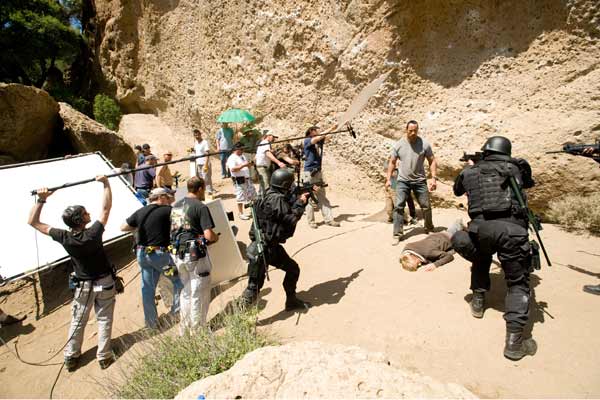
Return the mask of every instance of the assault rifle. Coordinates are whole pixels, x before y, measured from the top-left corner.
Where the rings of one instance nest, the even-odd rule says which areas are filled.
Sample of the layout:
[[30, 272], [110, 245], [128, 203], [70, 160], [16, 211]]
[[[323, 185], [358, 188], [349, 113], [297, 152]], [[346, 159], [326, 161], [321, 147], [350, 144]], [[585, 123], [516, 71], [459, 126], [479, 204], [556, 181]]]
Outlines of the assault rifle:
[[[567, 153], [573, 155], [587, 157], [592, 159], [596, 162], [600, 164], [600, 139], [598, 139], [595, 144], [574, 144], [568, 143], [563, 146], [562, 150], [556, 151], [552, 151], [546, 152], [546, 154]], [[592, 152], [588, 154], [584, 154], [583, 150], [588, 148], [592, 148]]]
[[483, 152], [476, 152], [471, 154], [464, 152], [463, 151], [463, 155], [459, 160], [459, 161], [464, 162], [473, 161], [473, 163], [476, 163], [480, 161], [483, 155]]
[[315, 195], [315, 186], [319, 188], [326, 187], [329, 185], [321, 181], [319, 182], [310, 183], [306, 182], [302, 182], [297, 186], [293, 190], [294, 195], [299, 196], [305, 193], [309, 193], [309, 197], [313, 202], [318, 203], [318, 201]]
[[[541, 238], [539, 232], [542, 228], [539, 218], [533, 214], [533, 212], [528, 208], [523, 199], [521, 192], [517, 183], [514, 177], [510, 175], [509, 180], [510, 186], [521, 208], [526, 212], [528, 220], [536, 235], [538, 241], [547, 262], [548, 266], [552, 266], [551, 262], [545, 248]], [[539, 256], [539, 251], [537, 248], [537, 243], [533, 240], [532, 247], [534, 251], [534, 256], [536, 251]], [[539, 270], [539, 262], [534, 261], [534, 267]]]

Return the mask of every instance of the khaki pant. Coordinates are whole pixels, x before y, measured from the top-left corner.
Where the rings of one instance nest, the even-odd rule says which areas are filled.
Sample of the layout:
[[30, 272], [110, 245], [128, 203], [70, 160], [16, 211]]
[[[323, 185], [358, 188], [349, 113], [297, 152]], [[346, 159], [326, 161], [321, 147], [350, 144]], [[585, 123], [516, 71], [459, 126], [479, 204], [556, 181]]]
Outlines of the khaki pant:
[[[315, 193], [316, 197], [318, 201], [318, 207], [320, 207], [324, 222], [327, 223], [333, 221], [333, 215], [330, 203], [326, 196], [326, 192], [324, 187], [320, 187]], [[307, 171], [303, 171], [303, 182], [306, 183], [322, 182], [322, 174], [320, 171], [311, 176], [311, 173]], [[314, 209], [310, 204], [306, 209], [307, 220], [309, 224], [313, 224], [315, 220], [314, 213]]]
[[92, 281], [84, 281], [80, 282], [79, 287], [75, 290], [74, 297], [72, 304], [72, 318], [68, 336], [69, 340], [64, 351], [64, 358], [78, 358], [81, 354], [81, 349], [84, 337], [84, 331], [88, 321], [92, 307], [94, 308], [98, 327], [98, 336], [97, 359], [101, 360], [113, 357], [111, 345], [111, 336], [116, 295], [114, 281], [111, 275]]
[[270, 167], [261, 166], [257, 166], [256, 168], [259, 176], [259, 180], [261, 180], [265, 191], [270, 187], [271, 171]]
[[[201, 178], [204, 180], [205, 184], [205, 189], [208, 194], [212, 194], [213, 190], [212, 183], [212, 169], [211, 165], [210, 160], [206, 160], [207, 164], [203, 165], [197, 165], [197, 177]], [[207, 165], [208, 167], [206, 171], [204, 171], [204, 166]]]

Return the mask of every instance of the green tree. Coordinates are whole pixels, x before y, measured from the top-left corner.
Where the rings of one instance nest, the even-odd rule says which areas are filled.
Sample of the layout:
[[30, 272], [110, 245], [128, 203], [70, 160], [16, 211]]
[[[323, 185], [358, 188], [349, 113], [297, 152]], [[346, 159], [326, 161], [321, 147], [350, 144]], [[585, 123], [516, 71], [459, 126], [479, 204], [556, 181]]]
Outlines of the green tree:
[[93, 111], [95, 120], [101, 123], [107, 127], [112, 130], [116, 130], [120, 121], [122, 114], [120, 109], [116, 102], [111, 98], [107, 96], [102, 94], [97, 94], [94, 99]]
[[0, 0], [0, 58], [0, 81], [14, 82], [41, 87], [46, 80], [48, 71], [55, 68], [58, 62], [63, 65], [69, 65], [77, 55], [84, 37], [71, 25], [73, 20], [81, 10], [81, 0], [68, 0], [61, 2], [57, 0]]

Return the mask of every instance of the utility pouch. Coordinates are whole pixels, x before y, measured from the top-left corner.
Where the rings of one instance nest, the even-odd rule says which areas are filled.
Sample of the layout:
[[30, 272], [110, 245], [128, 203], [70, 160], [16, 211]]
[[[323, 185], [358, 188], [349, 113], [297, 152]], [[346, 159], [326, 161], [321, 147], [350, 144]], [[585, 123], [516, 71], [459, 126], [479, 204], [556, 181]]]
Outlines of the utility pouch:
[[124, 292], [125, 287], [123, 278], [117, 275], [117, 271], [115, 265], [112, 265], [111, 272], [112, 278], [113, 276], [115, 290], [117, 294], [120, 294]]
[[241, 185], [245, 183], [246, 179], [245, 177], [235, 177], [233, 176], [231, 177], [235, 185], [236, 184]]
[[189, 260], [193, 262], [205, 257], [207, 256], [206, 250], [206, 246], [200, 241], [196, 239], [187, 242], [187, 251], [189, 254]]
[[536, 241], [532, 240], [530, 241], [531, 255], [531, 263], [532, 269], [538, 270], [542, 269], [541, 268], [540, 247]]
[[78, 288], [80, 284], [80, 281], [76, 276], [74, 272], [72, 272], [69, 274], [68, 283], [69, 289], [74, 290]]

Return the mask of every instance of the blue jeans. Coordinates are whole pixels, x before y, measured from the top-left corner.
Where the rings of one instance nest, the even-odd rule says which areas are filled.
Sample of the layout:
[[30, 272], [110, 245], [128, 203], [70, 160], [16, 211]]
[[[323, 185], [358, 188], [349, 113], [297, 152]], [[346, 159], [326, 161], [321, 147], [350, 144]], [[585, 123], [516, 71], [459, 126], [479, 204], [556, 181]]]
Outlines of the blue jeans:
[[[137, 261], [141, 269], [142, 283], [141, 287], [142, 295], [142, 300], [145, 322], [146, 326], [150, 328], [158, 328], [158, 318], [156, 306], [154, 301], [156, 288], [161, 274], [163, 273], [163, 268], [173, 263], [169, 253], [158, 250], [148, 254], [144, 250], [137, 248]], [[171, 314], [177, 314], [179, 311], [179, 296], [182, 289], [183, 285], [178, 276], [173, 277], [167, 277], [171, 280], [174, 289], [173, 298], [173, 302], [171, 310]]]
[[223, 178], [231, 176], [227, 169], [226, 167], [226, 163], [228, 158], [231, 154], [231, 150], [221, 150], [223, 151], [220, 155], [220, 159], [222, 171], [222, 176]]
[[407, 181], [397, 181], [396, 194], [396, 203], [394, 208], [393, 221], [393, 236], [399, 236], [403, 235], [404, 214], [404, 210], [407, 198], [410, 194], [411, 190], [415, 195], [418, 203], [422, 210], [424, 218], [425, 231], [433, 231], [432, 212], [430, 204], [429, 193], [426, 180], [413, 182]]

